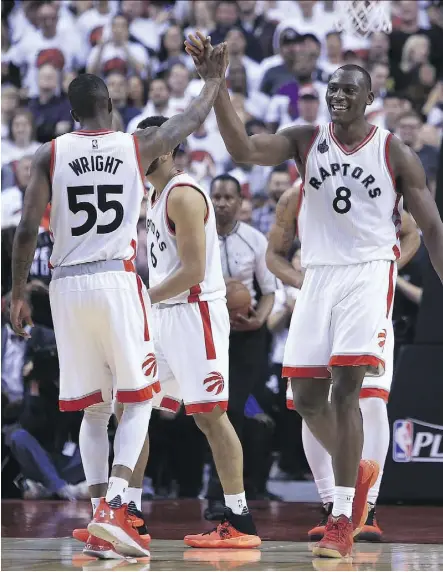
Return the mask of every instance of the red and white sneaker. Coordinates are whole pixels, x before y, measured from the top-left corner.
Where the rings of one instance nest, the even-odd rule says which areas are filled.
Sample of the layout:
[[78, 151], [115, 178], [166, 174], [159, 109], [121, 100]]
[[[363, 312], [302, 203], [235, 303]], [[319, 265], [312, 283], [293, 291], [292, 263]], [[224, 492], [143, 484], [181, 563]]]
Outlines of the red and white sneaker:
[[354, 536], [358, 535], [367, 520], [368, 514], [368, 507], [367, 498], [369, 490], [375, 483], [378, 477], [380, 468], [378, 463], [376, 461], [368, 460], [361, 460], [359, 466], [352, 512], [352, 520], [354, 528]]
[[88, 524], [88, 530], [90, 534], [111, 543], [119, 554], [120, 553], [125, 557], [129, 556], [136, 557], [150, 557], [149, 545], [141, 538], [133, 522], [128, 516], [126, 504], [121, 504], [120, 496], [115, 498], [108, 504], [104, 498], [101, 498], [100, 503], [95, 512], [93, 520]]
[[346, 558], [352, 555], [353, 539], [353, 525], [351, 519], [343, 515], [336, 517], [330, 515], [327, 522], [323, 538], [313, 546], [312, 551], [315, 556], [334, 558]]
[[126, 557], [117, 552], [112, 544], [103, 540], [92, 535], [89, 535], [83, 549], [83, 554], [97, 558], [102, 559], [122, 559]]

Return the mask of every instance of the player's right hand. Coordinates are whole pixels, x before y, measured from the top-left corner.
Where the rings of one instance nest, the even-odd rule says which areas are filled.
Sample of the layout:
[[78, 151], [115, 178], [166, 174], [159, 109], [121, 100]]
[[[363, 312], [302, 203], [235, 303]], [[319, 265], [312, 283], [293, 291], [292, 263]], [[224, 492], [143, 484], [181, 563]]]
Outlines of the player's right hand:
[[29, 305], [26, 300], [22, 299], [12, 299], [10, 309], [10, 317], [11, 325], [15, 333], [27, 339], [31, 337], [29, 332], [30, 331], [24, 328], [27, 326], [32, 327], [33, 325], [31, 314], [31, 310]]
[[185, 43], [187, 53], [193, 57], [194, 63], [199, 74], [204, 80], [209, 79], [220, 79], [224, 78], [229, 61], [227, 49], [227, 44], [224, 42], [218, 45], [214, 48], [210, 42], [210, 37], [206, 37], [198, 31], [194, 37], [191, 33]]

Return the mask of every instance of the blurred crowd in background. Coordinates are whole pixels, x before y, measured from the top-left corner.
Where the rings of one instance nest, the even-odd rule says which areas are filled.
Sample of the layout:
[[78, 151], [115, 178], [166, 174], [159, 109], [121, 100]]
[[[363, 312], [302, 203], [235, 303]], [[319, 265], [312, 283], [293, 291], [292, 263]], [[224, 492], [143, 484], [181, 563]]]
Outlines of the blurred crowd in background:
[[[75, 128], [66, 94], [70, 81], [84, 71], [104, 77], [114, 104], [113, 121], [115, 130], [133, 132], [141, 119], [154, 114], [168, 117], [182, 111], [202, 87], [183, 45], [185, 35], [198, 29], [212, 38], [213, 45], [226, 40], [230, 59], [227, 80], [233, 104], [248, 133], [273, 132], [288, 126], [326, 123], [329, 119], [325, 101], [326, 84], [333, 71], [347, 62], [365, 67], [371, 75], [375, 101], [368, 109], [368, 121], [394, 133], [417, 152], [425, 168], [430, 189], [435, 193], [438, 156], [443, 126], [443, 2], [398, 0], [392, 4], [393, 34], [375, 33], [365, 39], [334, 30], [334, 1], [179, 0], [175, 1], [123, 0], [3, 0], [2, 5], [1, 169], [2, 285], [2, 497], [46, 498], [51, 496], [72, 499], [87, 495], [77, 443], [81, 414], [58, 412], [58, 364], [48, 294], [51, 277], [48, 262], [53, 247], [48, 229], [49, 207], [42, 222], [27, 292], [35, 326], [28, 341], [14, 335], [8, 322], [8, 304], [11, 282], [11, 251], [14, 232], [20, 219], [24, 193], [30, 178], [31, 159], [38, 146]], [[256, 407], [245, 409], [245, 469], [249, 498], [271, 498], [265, 486], [272, 465], [274, 477], [289, 480], [310, 478], [299, 435], [299, 415], [285, 409], [284, 382], [280, 377], [282, 350], [294, 302], [293, 291], [280, 285], [267, 327], [267, 359], [255, 384]], [[235, 164], [225, 149], [212, 111], [205, 124], [181, 145], [175, 162], [208, 190], [215, 176], [227, 173], [239, 181], [242, 199], [236, 217], [267, 236], [273, 222], [276, 204], [283, 192], [300, 181], [294, 162], [273, 168]], [[146, 475], [150, 496], [196, 497], [202, 494], [207, 456], [206, 441], [182, 410], [176, 416], [154, 413], [151, 426], [152, 452]], [[422, 246], [415, 257], [402, 271], [398, 282], [394, 313], [397, 346], [413, 342], [415, 322], [421, 297], [422, 270], [427, 256]], [[141, 277], [146, 279], [145, 205], [141, 205], [137, 265]], [[295, 242], [290, 256], [299, 269], [299, 245]]]

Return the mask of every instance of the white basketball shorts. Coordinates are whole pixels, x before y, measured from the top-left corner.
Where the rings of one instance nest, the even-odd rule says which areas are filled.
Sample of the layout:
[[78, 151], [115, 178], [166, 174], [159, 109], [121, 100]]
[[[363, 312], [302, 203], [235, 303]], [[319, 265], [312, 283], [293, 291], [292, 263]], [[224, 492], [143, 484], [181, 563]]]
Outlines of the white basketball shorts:
[[158, 373], [162, 391], [153, 397], [153, 406], [160, 409], [177, 412], [183, 400], [187, 414], [204, 413], [210, 412], [217, 406], [226, 411], [228, 403], [229, 359], [229, 345], [230, 323], [225, 300], [220, 299], [212, 301], [169, 305], [161, 305], [153, 308], [153, 324], [155, 353], [157, 357]]
[[[131, 262], [131, 271], [123, 271], [123, 261], [105, 261], [55, 269], [50, 286], [50, 299], [60, 365], [60, 391], [59, 406], [62, 411], [75, 411], [103, 401], [110, 401], [114, 397], [122, 403], [138, 402], [151, 399], [154, 392], [160, 390], [156, 370], [154, 347], [148, 323], [149, 297], [140, 278], [135, 272]], [[121, 271], [107, 271], [112, 263], [121, 267]], [[59, 272], [63, 277], [56, 278]]]
[[383, 375], [385, 367], [385, 344], [391, 325], [392, 306], [396, 276], [396, 263], [389, 261], [374, 261], [365, 263], [343, 266], [323, 266], [308, 268], [304, 280], [292, 317], [285, 349], [282, 376], [290, 378], [312, 378], [329, 379], [332, 366], [367, 366], [369, 375]]
[[[387, 331], [384, 356], [385, 362], [385, 368], [384, 372], [381, 376], [365, 375], [360, 393], [360, 399], [375, 397], [383, 399], [387, 404], [389, 397], [393, 375], [394, 347], [394, 331], [392, 321], [390, 321]], [[286, 394], [286, 402], [287, 408], [295, 410], [291, 383], [288, 379]]]

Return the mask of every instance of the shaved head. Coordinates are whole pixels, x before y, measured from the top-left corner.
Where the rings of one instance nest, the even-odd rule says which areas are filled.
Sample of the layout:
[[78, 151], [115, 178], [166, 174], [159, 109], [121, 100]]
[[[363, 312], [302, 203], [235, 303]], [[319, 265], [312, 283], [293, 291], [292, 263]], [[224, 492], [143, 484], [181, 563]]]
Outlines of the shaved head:
[[359, 75], [364, 83], [368, 91], [371, 91], [372, 87], [372, 83], [370, 74], [362, 67], [355, 64], [347, 64], [342, 66], [335, 71], [331, 77], [331, 81], [337, 73], [341, 71], [346, 71], [353, 72]]

